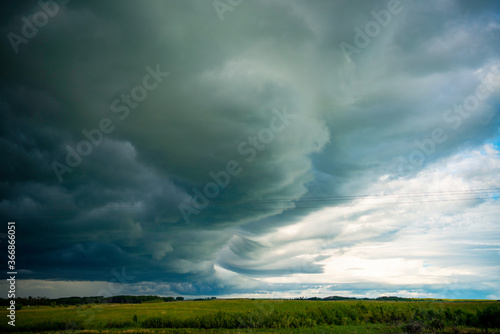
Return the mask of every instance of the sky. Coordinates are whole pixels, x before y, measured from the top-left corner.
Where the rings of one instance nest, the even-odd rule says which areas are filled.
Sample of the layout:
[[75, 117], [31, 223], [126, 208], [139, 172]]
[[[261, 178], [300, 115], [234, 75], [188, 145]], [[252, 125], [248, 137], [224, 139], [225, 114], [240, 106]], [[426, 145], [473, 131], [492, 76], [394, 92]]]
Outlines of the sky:
[[7, 222], [16, 222], [17, 296], [110, 296], [123, 294], [231, 298], [281, 298], [341, 296], [370, 297], [381, 296], [500, 299], [500, 2], [495, 0], [375, 1], [292, 0], [122, 1], [32, 0], [1, 3], [0, 156], [0, 248], [7, 255]]

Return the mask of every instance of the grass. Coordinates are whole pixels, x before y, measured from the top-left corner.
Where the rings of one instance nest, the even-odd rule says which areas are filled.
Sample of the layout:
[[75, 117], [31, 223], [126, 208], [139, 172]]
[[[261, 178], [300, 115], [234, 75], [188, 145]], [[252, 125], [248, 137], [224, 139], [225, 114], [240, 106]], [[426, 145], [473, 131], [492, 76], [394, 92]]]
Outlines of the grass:
[[99, 333], [244, 333], [251, 331], [257, 331], [261, 333], [409, 333], [433, 332], [450, 333], [478, 333], [488, 328], [498, 331], [500, 315], [500, 303], [489, 301], [434, 301], [430, 300], [410, 302], [372, 301], [316, 301], [282, 300], [257, 300], [235, 299], [229, 300], [189, 301], [136, 304], [91, 304], [78, 306], [56, 307], [44, 306], [26, 307], [16, 312], [16, 328], [7, 325], [7, 311], [1, 311], [0, 316], [5, 320], [0, 325], [0, 332], [23, 332]]

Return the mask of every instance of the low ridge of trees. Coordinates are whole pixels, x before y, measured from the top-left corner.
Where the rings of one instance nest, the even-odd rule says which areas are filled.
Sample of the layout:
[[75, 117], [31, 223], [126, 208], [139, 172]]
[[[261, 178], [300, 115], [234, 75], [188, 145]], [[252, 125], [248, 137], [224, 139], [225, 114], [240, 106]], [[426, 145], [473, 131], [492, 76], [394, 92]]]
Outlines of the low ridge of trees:
[[[33, 306], [48, 306], [71, 305], [94, 304], [109, 303], [132, 304], [146, 303], [163, 302], [183, 301], [184, 297], [163, 297], [151, 295], [152, 296], [143, 296], [122, 295], [118, 296], [106, 297], [101, 296], [85, 297], [69, 297], [52, 299], [45, 297], [32, 297], [24, 298], [20, 297], [16, 298], [16, 305]], [[9, 306], [10, 300], [8, 299], [0, 298], [0, 305], [5, 306]]]

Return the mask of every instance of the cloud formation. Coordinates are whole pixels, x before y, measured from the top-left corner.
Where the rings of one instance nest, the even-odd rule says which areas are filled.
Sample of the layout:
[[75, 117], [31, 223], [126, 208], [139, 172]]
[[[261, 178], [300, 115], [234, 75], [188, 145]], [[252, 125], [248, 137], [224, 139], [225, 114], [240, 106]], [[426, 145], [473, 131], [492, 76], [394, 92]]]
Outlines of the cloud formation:
[[[3, 36], [0, 88], [0, 218], [17, 223], [19, 265], [24, 269], [25, 295], [52, 295], [57, 282], [83, 294], [95, 294], [113, 278], [112, 269], [124, 268], [135, 278], [128, 283], [129, 293], [204, 295], [284, 296], [350, 294], [359, 296], [392, 293], [421, 296], [498, 298], [498, 210], [500, 70], [499, 5], [496, 1], [316, 1], [244, 1], [221, 14], [211, 2], [117, 1], [58, 2], [52, 13], [31, 0], [2, 5], [0, 31]], [[228, 171], [228, 163], [235, 160], [239, 169], [209, 202], [186, 220], [178, 205], [192, 205], [219, 171]], [[12, 43], [12, 33], [27, 39], [28, 43]], [[294, 116], [277, 121], [277, 111]], [[358, 49], [346, 57], [346, 44]], [[38, 33], [26, 38], [32, 24]], [[47, 24], [38, 22], [46, 12]]]

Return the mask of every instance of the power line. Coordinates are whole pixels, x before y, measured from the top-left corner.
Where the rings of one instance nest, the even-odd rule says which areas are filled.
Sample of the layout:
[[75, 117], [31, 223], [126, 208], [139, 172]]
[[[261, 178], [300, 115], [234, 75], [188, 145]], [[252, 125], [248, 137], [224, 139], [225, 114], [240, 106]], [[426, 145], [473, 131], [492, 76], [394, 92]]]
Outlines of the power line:
[[[361, 195], [344, 196], [332, 197], [313, 197], [296, 200], [291, 199], [269, 200], [261, 200], [238, 203], [234, 201], [211, 201], [210, 204], [215, 204], [220, 203], [224, 204], [233, 203], [230, 207], [232, 209], [256, 211], [304, 210], [305, 209], [318, 209], [332, 207], [380, 206], [387, 205], [411, 204], [445, 202], [468, 201], [494, 198], [494, 196], [482, 197], [452, 198], [444, 198], [427, 200], [417, 197], [423, 197], [443, 195], [447, 196], [468, 195], [472, 194], [477, 195], [495, 194], [500, 191], [500, 188], [491, 188], [489, 189], [474, 189], [466, 191], [454, 191], [456, 190], [415, 193], [389, 194]], [[351, 203], [353, 204], [344, 203], [337, 205], [315, 205], [305, 206], [301, 205], [293, 207], [273, 207], [271, 208], [250, 206], [257, 204], [292, 204], [309, 203], [337, 200], [350, 200], [373, 199], [376, 198], [393, 199], [406, 198], [415, 198], [412, 200], [391, 202]], [[10, 219], [19, 218], [66, 218], [74, 215], [65, 214], [67, 215], [48, 215], [24, 216], [6, 217]], [[100, 207], [100, 209], [109, 208], [131, 209], [135, 208], [152, 207], [154, 205], [128, 205], [126, 206], [108, 206]], [[227, 211], [228, 207], [209, 206], [204, 209], [199, 211], [206, 212]], [[177, 208], [175, 209], [162, 209], [163, 213], [179, 212]]]
[[[233, 200], [209, 200], [210, 204], [230, 204], [245, 205], [257, 203], [294, 203], [313, 202], [336, 201], [346, 201], [360, 199], [383, 198], [392, 198], [397, 199], [401, 198], [424, 197], [445, 195], [446, 196], [473, 195], [493, 194], [500, 193], [500, 188], [484, 188], [482, 189], [458, 190], [454, 190], [427, 192], [404, 193], [396, 194], [374, 194], [352, 195], [321, 197], [309, 197], [296, 199], [292, 198], [272, 199], [253, 200], [249, 201]], [[44, 208], [66, 208], [70, 210], [73, 210], [81, 208], [92, 208], [98, 206], [96, 202], [92, 204], [80, 205], [64, 205], [44, 206]], [[152, 207], [157, 205], [151, 204], [120, 204], [116, 205], [108, 205], [102, 206], [99, 208], [129, 208]]]
[[[500, 192], [500, 188], [491, 188], [487, 189], [474, 189], [466, 191], [440, 191], [432, 192], [412, 193], [390, 194], [376, 194], [354, 195], [339, 196], [323, 197], [309, 197], [297, 199], [275, 199], [255, 200], [244, 203], [279, 202], [299, 202], [320, 201], [343, 200], [363, 199], [383, 197], [388, 198], [421, 197], [444, 195], [459, 195], [480, 194], [484, 194], [495, 193]], [[211, 203], [240, 203], [242, 202], [236, 201], [213, 200]]]

